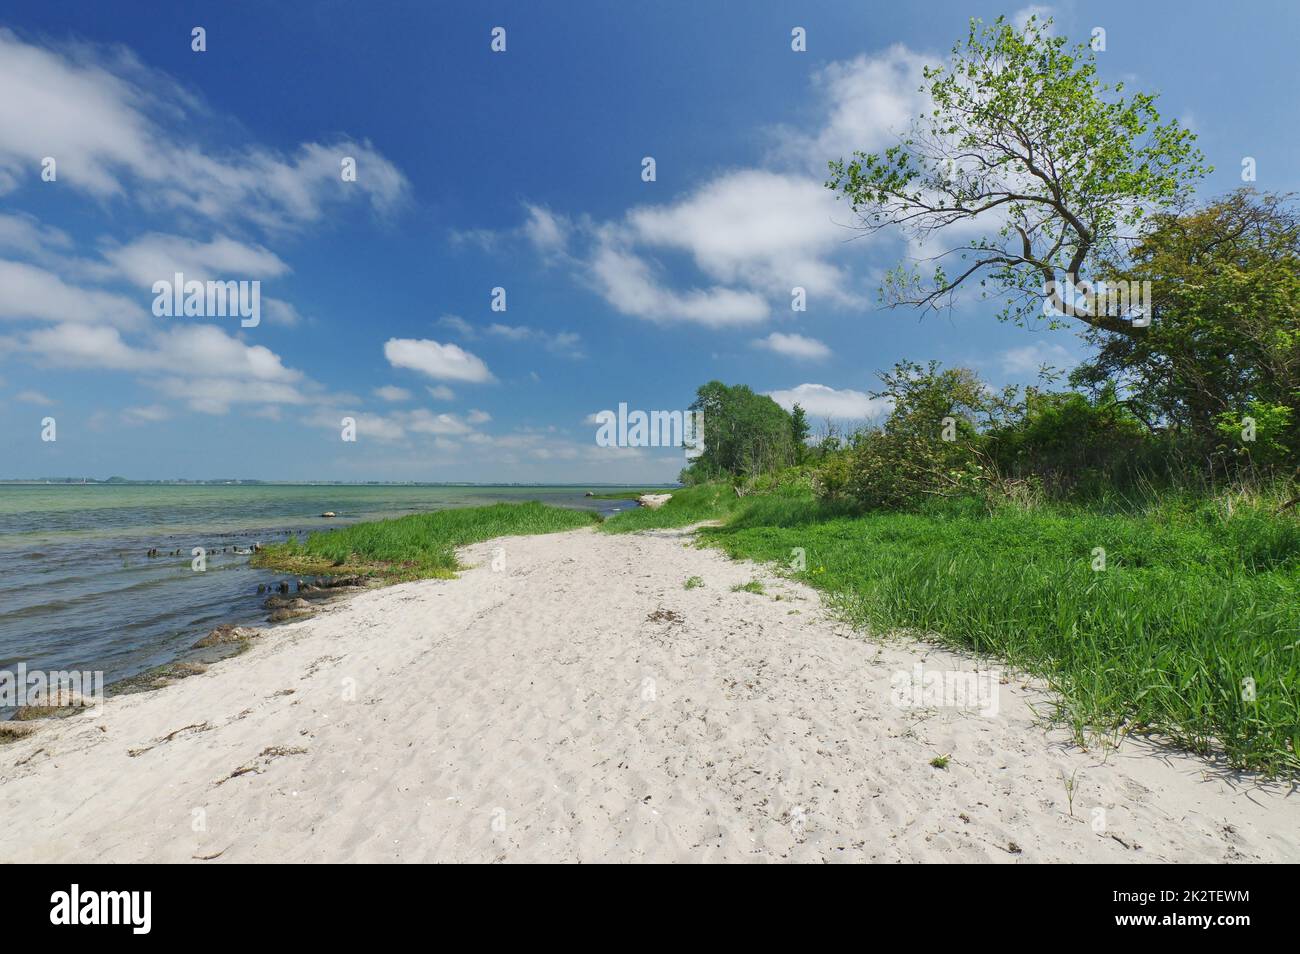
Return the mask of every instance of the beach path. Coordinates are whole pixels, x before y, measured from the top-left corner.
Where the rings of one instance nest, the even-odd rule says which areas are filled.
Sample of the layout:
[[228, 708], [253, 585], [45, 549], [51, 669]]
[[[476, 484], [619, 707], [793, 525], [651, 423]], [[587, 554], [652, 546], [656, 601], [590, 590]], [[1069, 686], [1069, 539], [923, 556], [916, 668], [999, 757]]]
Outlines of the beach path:
[[[618, 536], [585, 530], [486, 542], [462, 551], [471, 567], [457, 579], [411, 583], [362, 593], [314, 618], [269, 630], [249, 651], [160, 691], [110, 699], [101, 714], [43, 723], [36, 734], [0, 748], [0, 861], [407, 861], [484, 862], [569, 861], [968, 861], [1019, 862], [1300, 861], [1300, 795], [1143, 742], [1081, 751], [1063, 731], [1042, 726], [1050, 697], [1022, 677], [995, 678], [998, 711], [900, 705], [895, 687], [916, 672], [975, 670], [976, 662], [914, 641], [858, 634], [825, 611], [816, 592], [752, 564], [731, 561], [678, 530]], [[754, 579], [766, 584], [762, 593], [732, 590]]]

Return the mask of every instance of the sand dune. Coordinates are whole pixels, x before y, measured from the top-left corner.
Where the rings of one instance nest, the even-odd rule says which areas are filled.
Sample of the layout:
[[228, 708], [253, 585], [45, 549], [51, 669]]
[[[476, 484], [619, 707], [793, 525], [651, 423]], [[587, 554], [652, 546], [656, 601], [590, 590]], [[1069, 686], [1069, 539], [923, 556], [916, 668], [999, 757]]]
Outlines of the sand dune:
[[[812, 590], [695, 546], [681, 531], [618, 537], [586, 531], [483, 543], [464, 552], [476, 566], [455, 580], [413, 583], [361, 594], [316, 618], [273, 629], [244, 654], [161, 691], [111, 700], [100, 715], [44, 724], [35, 735], [0, 749], [0, 860], [9, 861], [792, 861], [1199, 862], [1300, 860], [1300, 798], [1286, 786], [1263, 786], [1198, 760], [1130, 742], [1113, 751], [1076, 749], [1062, 731], [1043, 729], [1033, 714], [1047, 696], [1017, 677], [1000, 683], [996, 717], [961, 708], [900, 708], [890, 682], [897, 672], [973, 669], [974, 663], [917, 643], [864, 637], [831, 619]], [[753, 578], [767, 582], [766, 594], [730, 591]]]

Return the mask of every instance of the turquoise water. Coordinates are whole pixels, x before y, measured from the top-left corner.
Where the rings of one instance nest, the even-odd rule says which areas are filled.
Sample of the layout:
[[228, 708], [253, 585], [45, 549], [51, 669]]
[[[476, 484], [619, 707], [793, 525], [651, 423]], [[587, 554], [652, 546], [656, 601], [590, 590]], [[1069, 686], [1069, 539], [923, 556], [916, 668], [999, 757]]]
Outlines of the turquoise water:
[[[447, 508], [527, 500], [610, 513], [636, 504], [627, 501], [584, 498], [585, 487], [484, 487], [248, 485], [189, 486], [75, 485], [0, 485], [0, 670], [25, 662], [30, 670], [101, 669], [109, 683], [178, 657], [217, 623], [262, 623], [266, 615], [257, 585], [284, 579], [283, 575], [249, 567], [247, 555], [234, 551], [283, 540], [290, 535], [363, 521]], [[194, 572], [191, 553], [195, 546], [206, 549], [206, 571]], [[324, 511], [335, 511], [336, 519], [320, 518]]]

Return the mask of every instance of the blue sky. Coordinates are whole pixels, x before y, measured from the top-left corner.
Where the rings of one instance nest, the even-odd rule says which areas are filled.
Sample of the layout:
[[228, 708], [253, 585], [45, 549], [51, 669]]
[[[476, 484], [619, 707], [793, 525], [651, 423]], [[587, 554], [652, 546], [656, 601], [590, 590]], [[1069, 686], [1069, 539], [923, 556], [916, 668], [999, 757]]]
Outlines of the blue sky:
[[[597, 448], [590, 416], [603, 408], [684, 409], [699, 384], [715, 378], [804, 403], [815, 420], [870, 416], [875, 372], [903, 358], [969, 365], [995, 384], [1031, 381], [1041, 361], [1067, 366], [1084, 352], [1074, 334], [999, 325], [993, 304], [970, 300], [937, 317], [876, 308], [878, 278], [909, 251], [891, 236], [851, 241], [848, 210], [822, 187], [827, 159], [885, 145], [917, 109], [920, 66], [941, 61], [973, 16], [1019, 15], [1025, 8], [946, 3], [696, 3], [13, 3], [0, 17], [0, 478], [83, 474], [96, 477], [636, 482], [673, 479], [684, 462], [680, 451]], [[1104, 77], [1160, 94], [1161, 113], [1191, 126], [1215, 171], [1201, 192], [1216, 195], [1239, 186], [1241, 157], [1255, 157], [1260, 189], [1298, 188], [1295, 46], [1300, 9], [1292, 4], [1068, 3], [1041, 7], [1072, 40], [1105, 27]], [[152, 283], [180, 270], [189, 278], [261, 281], [262, 323], [242, 329], [237, 319], [154, 317]], [[807, 288], [807, 312], [790, 310], [790, 288]], [[807, 29], [807, 53], [789, 49], [794, 26]], [[356, 442], [340, 439], [342, 416], [358, 420]], [[341, 157], [357, 159], [356, 182], [341, 180]], [[42, 418], [56, 418], [57, 441], [41, 441]], [[506, 29], [506, 52], [492, 53], [490, 31]], [[191, 50], [192, 27], [206, 29], [206, 52]], [[642, 181], [642, 157], [655, 157], [656, 182]], [[44, 157], [56, 158], [57, 180], [41, 181]], [[506, 289], [506, 311], [490, 308], [495, 287]]]

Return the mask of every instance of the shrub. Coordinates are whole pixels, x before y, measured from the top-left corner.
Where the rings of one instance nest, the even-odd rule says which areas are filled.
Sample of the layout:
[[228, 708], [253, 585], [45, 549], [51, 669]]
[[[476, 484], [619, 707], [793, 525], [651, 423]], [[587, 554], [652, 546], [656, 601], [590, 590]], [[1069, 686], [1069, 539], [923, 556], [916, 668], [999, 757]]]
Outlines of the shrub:
[[1116, 396], [1113, 386], [1106, 386], [1095, 400], [1076, 392], [1051, 393], [1027, 387], [1023, 402], [1013, 408], [986, 436], [984, 449], [997, 472], [1011, 477], [1037, 477], [1048, 490], [1057, 494], [1087, 487], [1092, 488], [1127, 476], [1139, 467], [1150, 438], [1147, 428]]
[[904, 361], [880, 376], [885, 388], [872, 395], [892, 402], [891, 414], [882, 429], [859, 433], [850, 449], [827, 458], [818, 471], [816, 485], [824, 499], [850, 499], [871, 508], [895, 508], [909, 505], [931, 496], [962, 496], [979, 490], [979, 484], [990, 476], [982, 458], [976, 420], [987, 415], [989, 406], [981, 381], [967, 369], [940, 370], [936, 361], [926, 367]]
[[1272, 404], [1257, 400], [1250, 400], [1244, 413], [1223, 412], [1215, 417], [1215, 427], [1223, 442], [1221, 452], [1240, 462], [1248, 462], [1262, 469], [1274, 469], [1286, 463], [1292, 455], [1287, 443], [1292, 426], [1293, 408], [1280, 404]]

